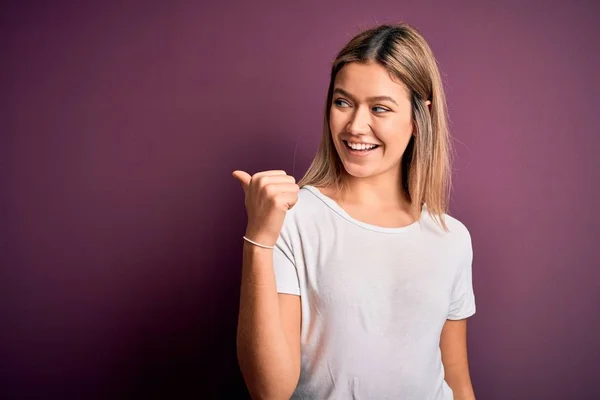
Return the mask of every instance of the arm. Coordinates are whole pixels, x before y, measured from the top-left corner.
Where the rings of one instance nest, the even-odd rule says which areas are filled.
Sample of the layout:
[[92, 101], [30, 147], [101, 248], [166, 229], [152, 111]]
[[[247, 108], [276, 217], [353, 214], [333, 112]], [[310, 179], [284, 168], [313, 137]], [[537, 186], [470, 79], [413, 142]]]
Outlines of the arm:
[[253, 399], [289, 399], [297, 385], [300, 372], [300, 321], [301, 316], [300, 297], [293, 295], [277, 294], [272, 250], [260, 248], [244, 242], [242, 279], [237, 341], [238, 359], [243, 376]]
[[475, 400], [475, 396], [471, 382], [468, 363], [467, 352], [467, 319], [459, 320], [447, 320], [442, 331], [440, 341], [440, 346], [445, 373], [445, 380], [453, 391], [455, 400]]

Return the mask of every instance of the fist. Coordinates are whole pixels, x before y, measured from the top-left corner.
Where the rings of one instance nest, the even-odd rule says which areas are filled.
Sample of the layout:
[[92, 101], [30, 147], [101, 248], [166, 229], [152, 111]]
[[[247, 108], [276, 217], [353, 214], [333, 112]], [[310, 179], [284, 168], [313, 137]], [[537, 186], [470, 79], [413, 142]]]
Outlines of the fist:
[[248, 217], [248, 224], [245, 236], [258, 243], [270, 246], [274, 245], [281, 231], [286, 212], [297, 203], [299, 187], [295, 182], [295, 178], [280, 170], [259, 172], [252, 176], [245, 171], [233, 171], [233, 176], [241, 183], [245, 196], [245, 205]]

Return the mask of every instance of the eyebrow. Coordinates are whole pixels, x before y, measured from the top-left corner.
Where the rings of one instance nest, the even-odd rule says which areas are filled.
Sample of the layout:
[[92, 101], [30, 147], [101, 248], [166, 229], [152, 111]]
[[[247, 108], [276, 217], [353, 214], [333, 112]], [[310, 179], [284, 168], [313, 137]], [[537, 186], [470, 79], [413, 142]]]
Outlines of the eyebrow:
[[[369, 101], [389, 101], [397, 105], [399, 105], [397, 103], [392, 97], [388, 96], [373, 96], [375, 97], [370, 97], [366, 99]], [[349, 98], [354, 99], [354, 96], [353, 96], [348, 92], [343, 89], [339, 88], [335, 88], [333, 92], [334, 93], [338, 93]]]

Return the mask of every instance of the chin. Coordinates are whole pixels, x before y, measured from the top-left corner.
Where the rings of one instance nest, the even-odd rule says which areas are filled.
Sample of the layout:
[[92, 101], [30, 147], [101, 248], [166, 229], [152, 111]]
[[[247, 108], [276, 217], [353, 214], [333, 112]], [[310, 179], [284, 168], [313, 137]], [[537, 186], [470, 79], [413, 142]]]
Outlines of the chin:
[[377, 175], [377, 171], [372, 168], [366, 166], [350, 165], [344, 164], [344, 168], [347, 174], [355, 178], [366, 178], [371, 177]]

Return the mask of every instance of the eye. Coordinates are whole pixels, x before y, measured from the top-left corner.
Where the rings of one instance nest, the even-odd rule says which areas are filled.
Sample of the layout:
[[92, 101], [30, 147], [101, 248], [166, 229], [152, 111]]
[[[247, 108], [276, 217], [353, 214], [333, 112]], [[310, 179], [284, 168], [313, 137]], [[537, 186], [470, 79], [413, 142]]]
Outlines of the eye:
[[340, 99], [336, 99], [335, 101], [334, 99], [334, 104], [339, 107], [350, 107], [350, 105], [344, 100]]
[[383, 113], [388, 111], [390, 110], [384, 107], [378, 106], [374, 106], [372, 109], [373, 112], [378, 113]]

